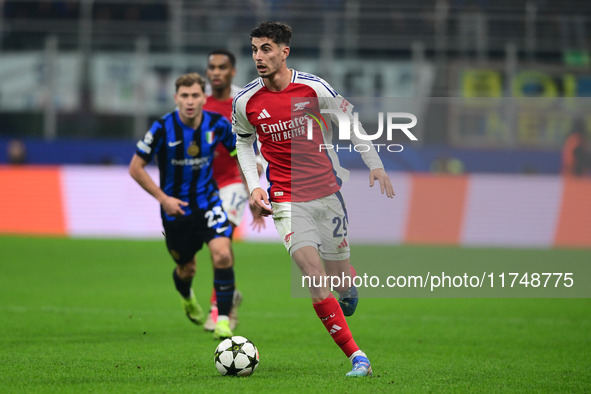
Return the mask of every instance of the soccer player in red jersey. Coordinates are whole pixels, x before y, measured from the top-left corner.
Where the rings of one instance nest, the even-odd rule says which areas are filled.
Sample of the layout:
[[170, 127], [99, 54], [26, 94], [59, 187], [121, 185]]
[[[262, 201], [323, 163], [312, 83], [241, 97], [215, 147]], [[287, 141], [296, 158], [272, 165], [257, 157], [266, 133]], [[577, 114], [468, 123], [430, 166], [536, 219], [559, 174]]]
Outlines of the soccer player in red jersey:
[[[329, 274], [349, 273], [351, 269], [349, 261], [350, 251], [346, 236], [347, 213], [340, 191], [341, 180], [348, 172], [339, 166], [337, 156], [318, 147], [329, 137], [316, 128], [312, 139], [306, 139], [306, 119], [304, 110], [308, 104], [316, 113], [320, 109], [340, 110], [352, 119], [351, 105], [319, 77], [287, 68], [286, 60], [290, 52], [291, 27], [281, 22], [264, 22], [251, 31], [252, 54], [259, 77], [244, 87], [234, 98], [232, 118], [233, 130], [237, 135], [238, 158], [250, 192], [250, 203], [263, 216], [272, 215], [277, 229], [287, 249], [303, 275], [314, 278], [322, 278]], [[368, 357], [355, 343], [345, 318], [353, 313], [357, 304], [357, 291], [354, 286], [337, 288], [340, 297], [338, 302], [327, 286], [310, 286], [309, 290], [316, 313], [335, 342], [352, 362], [352, 369], [346, 376], [360, 377], [373, 375]], [[381, 192], [393, 199], [394, 192], [391, 182], [374, 147], [360, 154], [370, 170], [369, 181], [371, 187], [377, 179], [380, 184]], [[254, 152], [252, 146], [255, 136], [260, 144], [261, 154], [267, 162], [268, 194], [260, 187]], [[353, 133], [352, 142], [359, 143], [363, 142]]]
[[[231, 118], [233, 98], [240, 89], [238, 86], [232, 84], [236, 71], [235, 67], [236, 61], [234, 54], [226, 49], [218, 49], [210, 52], [208, 56], [206, 75], [209, 85], [206, 89], [207, 99], [203, 109], [221, 114], [230, 121]], [[220, 144], [216, 149], [213, 164], [213, 176], [219, 188], [223, 208], [227, 215], [234, 229], [240, 225], [245, 207], [248, 201], [249, 196], [235, 158]], [[217, 322], [217, 307], [216, 292], [212, 291], [210, 312], [203, 328], [208, 331], [213, 331]], [[238, 323], [238, 314], [237, 309], [242, 299], [241, 291], [235, 290], [232, 309], [230, 313], [230, 327], [233, 331]], [[261, 216], [254, 216], [253, 227], [257, 229], [264, 226], [264, 220]]]

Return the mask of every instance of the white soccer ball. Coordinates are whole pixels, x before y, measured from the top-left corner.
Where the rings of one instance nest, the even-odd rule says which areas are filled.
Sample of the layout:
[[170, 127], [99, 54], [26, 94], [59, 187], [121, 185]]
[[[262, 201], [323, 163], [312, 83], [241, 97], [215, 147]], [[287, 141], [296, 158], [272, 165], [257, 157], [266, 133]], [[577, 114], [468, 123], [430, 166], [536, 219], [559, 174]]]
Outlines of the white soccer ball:
[[233, 336], [230, 338], [224, 339], [217, 347], [214, 354], [214, 359], [215, 365], [221, 375], [238, 376], [249, 376], [255, 371], [259, 363], [259, 354], [255, 345], [245, 337], [239, 336]]

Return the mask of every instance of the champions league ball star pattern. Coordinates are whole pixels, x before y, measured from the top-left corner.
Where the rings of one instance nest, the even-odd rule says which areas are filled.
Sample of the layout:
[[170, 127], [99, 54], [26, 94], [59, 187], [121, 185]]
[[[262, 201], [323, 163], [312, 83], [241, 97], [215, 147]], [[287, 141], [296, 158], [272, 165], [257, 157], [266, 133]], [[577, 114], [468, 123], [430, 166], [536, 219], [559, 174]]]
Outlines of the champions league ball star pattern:
[[240, 336], [233, 336], [230, 338], [224, 339], [217, 347], [215, 351], [214, 358], [215, 365], [221, 375], [238, 376], [249, 376], [255, 371], [259, 363], [259, 354], [255, 345], [250, 341], [244, 337]]

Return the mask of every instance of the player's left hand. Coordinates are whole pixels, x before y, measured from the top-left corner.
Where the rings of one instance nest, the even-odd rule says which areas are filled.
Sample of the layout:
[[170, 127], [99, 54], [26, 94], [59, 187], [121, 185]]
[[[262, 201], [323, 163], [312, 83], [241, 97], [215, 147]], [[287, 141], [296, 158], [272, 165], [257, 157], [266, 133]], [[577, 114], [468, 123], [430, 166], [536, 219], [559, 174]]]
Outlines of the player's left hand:
[[381, 193], [384, 194], [385, 192], [388, 198], [394, 198], [395, 194], [392, 184], [387, 174], [383, 168], [376, 168], [378, 169], [371, 170], [369, 176], [369, 182], [370, 180], [369, 186], [373, 188], [376, 179], [380, 184]]

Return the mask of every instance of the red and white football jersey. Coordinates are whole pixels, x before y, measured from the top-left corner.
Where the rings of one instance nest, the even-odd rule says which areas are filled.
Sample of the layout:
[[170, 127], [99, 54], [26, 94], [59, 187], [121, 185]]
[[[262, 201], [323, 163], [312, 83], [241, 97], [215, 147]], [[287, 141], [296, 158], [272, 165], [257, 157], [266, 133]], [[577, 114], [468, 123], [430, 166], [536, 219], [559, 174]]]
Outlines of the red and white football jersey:
[[[239, 169], [235, 158], [230, 156], [229, 152], [220, 143], [216, 149], [213, 164], [213, 176], [219, 188], [225, 187], [230, 184], [242, 182]], [[230, 120], [232, 113], [232, 106], [233, 96], [226, 100], [217, 100], [212, 96], [208, 96], [205, 104], [203, 108], [205, 110], [218, 113]], [[235, 92], [234, 88], [231, 92]]]
[[239, 139], [248, 139], [250, 144], [255, 134], [258, 139], [262, 156], [268, 162], [267, 177], [270, 186], [268, 192], [270, 200], [276, 202], [297, 202], [314, 200], [334, 193], [340, 189], [341, 181], [349, 173], [339, 166], [338, 159], [332, 150], [320, 149], [321, 144], [330, 144], [332, 140], [332, 130], [330, 126], [322, 130], [318, 122], [313, 122], [313, 139], [307, 139], [308, 121], [313, 114], [319, 115], [319, 108], [340, 108], [336, 103], [341, 99], [348, 104], [330, 85], [317, 76], [292, 70], [292, 78], [290, 84], [283, 90], [278, 92], [267, 89], [264, 85], [262, 78], [258, 78], [243, 88], [234, 99], [233, 110], [233, 130]]

